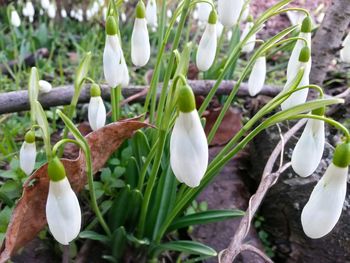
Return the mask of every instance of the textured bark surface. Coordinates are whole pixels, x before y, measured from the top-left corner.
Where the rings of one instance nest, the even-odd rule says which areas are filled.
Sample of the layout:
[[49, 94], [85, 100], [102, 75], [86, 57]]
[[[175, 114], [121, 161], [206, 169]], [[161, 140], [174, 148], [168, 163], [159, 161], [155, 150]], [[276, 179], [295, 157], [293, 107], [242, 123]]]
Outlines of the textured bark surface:
[[337, 52], [341, 47], [342, 39], [345, 33], [350, 21], [350, 0], [333, 0], [332, 3], [327, 10], [325, 17], [320, 27], [317, 31], [313, 39], [312, 48], [312, 52], [313, 64], [310, 76], [310, 83], [320, 85], [324, 82], [330, 64]]

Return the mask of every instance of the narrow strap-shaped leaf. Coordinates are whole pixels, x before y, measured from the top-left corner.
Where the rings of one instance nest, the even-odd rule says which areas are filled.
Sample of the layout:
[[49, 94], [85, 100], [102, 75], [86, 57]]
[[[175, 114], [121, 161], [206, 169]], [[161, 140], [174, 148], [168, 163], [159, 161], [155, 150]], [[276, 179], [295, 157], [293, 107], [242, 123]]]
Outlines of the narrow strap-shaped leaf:
[[208, 211], [200, 212], [184, 216], [174, 221], [170, 226], [168, 230], [169, 231], [194, 225], [204, 224], [216, 222], [237, 217], [240, 217], [244, 215], [244, 212], [240, 210], [210, 210]]
[[108, 236], [97, 233], [97, 232], [87, 230], [82, 232], [79, 235], [80, 238], [93, 240], [102, 242], [103, 243], [108, 244], [110, 242], [110, 238], [109, 240]]

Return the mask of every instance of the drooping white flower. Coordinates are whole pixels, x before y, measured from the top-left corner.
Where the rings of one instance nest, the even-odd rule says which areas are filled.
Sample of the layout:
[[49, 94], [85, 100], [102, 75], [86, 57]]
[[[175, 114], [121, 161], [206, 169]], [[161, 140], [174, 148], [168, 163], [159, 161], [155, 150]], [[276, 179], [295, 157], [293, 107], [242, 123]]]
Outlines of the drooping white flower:
[[214, 61], [216, 55], [217, 43], [217, 37], [216, 26], [217, 18], [216, 13], [213, 9], [209, 17], [205, 30], [199, 44], [196, 56], [196, 62], [197, 68], [201, 71], [207, 71], [212, 65]]
[[10, 14], [10, 21], [12, 25], [12, 26], [17, 27], [19, 27], [21, 23], [20, 17], [19, 16], [16, 10], [14, 9], [13, 8]]
[[67, 13], [65, 9], [63, 8], [62, 8], [60, 13], [62, 18], [66, 18], [67, 17]]
[[324, 149], [325, 140], [324, 121], [319, 120], [309, 119], [305, 128], [294, 149], [291, 160], [293, 169], [298, 175], [302, 177], [306, 177], [312, 174], [317, 168], [322, 158]]
[[147, 22], [150, 26], [155, 27], [157, 27], [157, 5], [155, 0], [149, 0], [146, 7], [146, 14]]
[[97, 130], [101, 128], [105, 125], [106, 119], [106, 110], [103, 101], [101, 97], [101, 92], [99, 86], [95, 84], [93, 84], [90, 91], [91, 95], [88, 111], [88, 117], [89, 123], [93, 131]]
[[[256, 36], [255, 32], [254, 34], [252, 34], [246, 42], [244, 46], [242, 48], [242, 53], [249, 53], [253, 51], [255, 46]], [[254, 25], [254, 23], [250, 21], [249, 20], [246, 24], [241, 36], [240, 40], [243, 41], [247, 36]]]
[[20, 151], [19, 158], [20, 164], [20, 168], [24, 171], [26, 175], [30, 175], [33, 172], [35, 165], [37, 151], [36, 153], [35, 136], [35, 135], [33, 131], [29, 131], [25, 136], [25, 140], [22, 145]]
[[147, 26], [147, 22], [145, 18], [145, 7], [143, 1], [139, 1], [136, 8], [136, 16], [132, 33], [131, 42], [131, 55], [132, 61], [135, 66], [141, 67], [146, 65], [149, 60], [150, 56], [150, 44], [148, 31]]
[[63, 165], [56, 156], [54, 160], [49, 163], [48, 172], [50, 179], [48, 196], [46, 204], [46, 217], [50, 231], [55, 239], [61, 244], [66, 245], [78, 236], [81, 226], [81, 212], [79, 203], [76, 195], [72, 189], [65, 173]]
[[[300, 53], [298, 64], [295, 66], [294, 75], [291, 74], [289, 80], [288, 78], [283, 90], [287, 91], [288, 90], [290, 89], [300, 69], [304, 68], [304, 73], [300, 82], [297, 88], [309, 85], [309, 77], [311, 69], [311, 63], [309, 63], [310, 57], [310, 52], [309, 48], [305, 46], [306, 47], [303, 47]], [[281, 106], [282, 110], [285, 110], [300, 104], [305, 103], [308, 93], [309, 88], [305, 88], [305, 89], [300, 90], [293, 93], [283, 102], [282, 102]]]
[[295, 11], [288, 11], [286, 12], [288, 17], [290, 21], [293, 26], [297, 25], [301, 25], [302, 23], [302, 22], [306, 16], [307, 15], [303, 12]]
[[248, 82], [248, 88], [250, 96], [254, 96], [259, 93], [262, 89], [264, 85], [266, 76], [266, 57], [264, 56], [260, 56], [256, 61], [252, 69]]
[[180, 113], [176, 120], [170, 139], [170, 164], [176, 178], [190, 187], [197, 187], [200, 183], [206, 171], [208, 163], [208, 145], [205, 133], [203, 128], [197, 111], [195, 107], [194, 95], [190, 87], [186, 86], [179, 89], [178, 100]]
[[52, 85], [48, 82], [44, 80], [39, 80], [39, 88], [41, 92], [46, 93], [50, 92], [52, 89]]
[[56, 15], [56, 7], [53, 3], [51, 4], [50, 4], [47, 10], [47, 11], [49, 18], [54, 19]]
[[48, 0], [41, 0], [41, 5], [44, 10], [47, 10], [48, 9], [50, 5], [50, 1]]
[[204, 2], [197, 4], [197, 9], [198, 17], [199, 21], [206, 23], [208, 20], [210, 14], [212, 10], [212, 6], [208, 3]]
[[28, 17], [30, 22], [33, 22], [34, 17], [35, 13], [35, 10], [33, 5], [31, 1], [27, 1], [22, 11], [23, 15], [27, 17]]
[[242, 21], [246, 21], [248, 19], [250, 11], [250, 5], [248, 4], [245, 8], [242, 14]]
[[342, 48], [340, 51], [340, 57], [341, 61], [346, 63], [350, 63], [350, 33], [349, 33], [344, 40], [342, 44], [343, 47]]
[[231, 27], [238, 22], [238, 19], [244, 4], [244, 0], [218, 0], [218, 13], [220, 22], [226, 27]]

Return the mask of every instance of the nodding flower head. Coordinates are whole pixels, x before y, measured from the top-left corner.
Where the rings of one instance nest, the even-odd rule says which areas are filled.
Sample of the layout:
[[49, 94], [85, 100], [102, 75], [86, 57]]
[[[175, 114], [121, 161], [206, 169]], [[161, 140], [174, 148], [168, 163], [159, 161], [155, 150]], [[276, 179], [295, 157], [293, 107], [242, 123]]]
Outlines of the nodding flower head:
[[238, 19], [244, 4], [244, 0], [218, 0], [218, 13], [220, 22], [226, 27], [230, 28], [231, 27], [238, 22]]
[[88, 111], [88, 117], [89, 123], [93, 131], [97, 130], [101, 128], [105, 125], [106, 119], [106, 110], [103, 101], [101, 97], [101, 92], [100, 88], [97, 84], [93, 84], [91, 87], [90, 92], [91, 96]]
[[28, 131], [25, 136], [25, 140], [22, 145], [20, 151], [19, 157], [20, 165], [21, 169], [27, 174], [25, 175], [29, 175], [33, 172], [35, 165], [36, 157], [37, 151], [36, 153], [35, 136], [35, 132], [33, 131]]

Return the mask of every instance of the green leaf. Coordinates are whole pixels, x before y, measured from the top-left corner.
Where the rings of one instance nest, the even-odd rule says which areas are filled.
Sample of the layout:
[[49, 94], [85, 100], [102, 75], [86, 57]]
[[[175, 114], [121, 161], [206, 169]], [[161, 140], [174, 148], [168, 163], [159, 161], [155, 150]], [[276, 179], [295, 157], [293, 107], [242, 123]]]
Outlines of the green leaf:
[[44, 141], [46, 154], [48, 158], [51, 156], [51, 142], [49, 129], [49, 125], [47, 120], [46, 115], [41, 105], [38, 101], [35, 101], [34, 103], [35, 107], [34, 112], [35, 110], [35, 117], [39, 126], [40, 126], [43, 135], [43, 139]]
[[146, 136], [143, 131], [139, 130], [137, 131], [136, 131], [134, 136], [132, 140], [132, 148], [133, 154], [138, 163], [138, 165], [140, 168], [143, 164], [143, 157], [147, 157], [150, 151], [150, 148], [148, 140]]
[[136, 160], [134, 157], [131, 157], [126, 168], [126, 175], [127, 175], [125, 179], [127, 184], [128, 184], [133, 188], [137, 187], [138, 180], [140, 171]]
[[154, 246], [155, 255], [159, 255], [161, 253], [165, 251], [176, 251], [191, 255], [199, 255], [204, 256], [213, 257], [217, 256], [217, 252], [215, 250], [208, 246], [198, 242], [192, 241], [171, 241], [173, 242], [165, 243], [161, 244], [155, 247]]
[[130, 186], [128, 185], [124, 187], [115, 199], [111, 208], [109, 211], [108, 221], [109, 227], [110, 227], [112, 231], [118, 228], [124, 224], [127, 218], [127, 214], [128, 209], [130, 209], [129, 205], [130, 195], [131, 195], [130, 190]]
[[126, 232], [124, 227], [120, 227], [114, 231], [112, 235], [112, 239], [111, 246], [112, 254], [114, 259], [121, 259], [124, 254], [124, 251], [126, 247], [127, 241]]
[[108, 236], [102, 235], [96, 232], [92, 231], [82, 231], [81, 233], [80, 231], [79, 237], [83, 239], [88, 239], [102, 242], [103, 243], [108, 244], [110, 242], [110, 238], [109, 240]]
[[197, 225], [210, 223], [217, 222], [237, 217], [240, 217], [244, 215], [244, 212], [240, 210], [210, 210], [208, 211], [200, 212], [184, 216], [175, 220], [174, 221], [170, 226], [168, 230], [169, 232], [177, 229], [187, 227], [193, 225]]
[[87, 52], [81, 62], [76, 72], [76, 76], [74, 85], [76, 90], [75, 89], [75, 94], [80, 94], [81, 85], [85, 77], [86, 77], [90, 67], [91, 58], [92, 56], [91, 52]]

